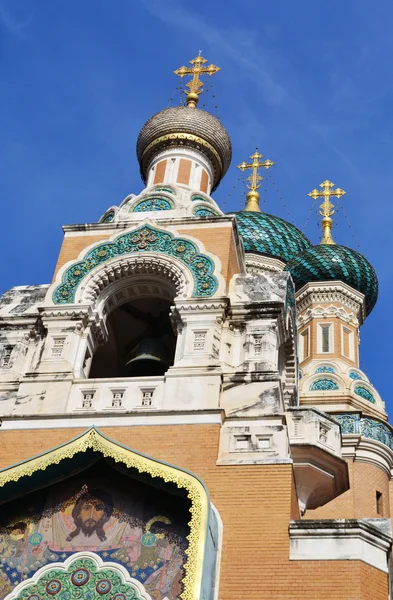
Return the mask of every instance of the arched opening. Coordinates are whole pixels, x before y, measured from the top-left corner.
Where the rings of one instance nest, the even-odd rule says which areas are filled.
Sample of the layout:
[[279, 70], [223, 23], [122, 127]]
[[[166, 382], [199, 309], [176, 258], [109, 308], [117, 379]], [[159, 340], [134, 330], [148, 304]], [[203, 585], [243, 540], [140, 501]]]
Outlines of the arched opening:
[[108, 340], [98, 348], [94, 355], [89, 375], [90, 378], [137, 377], [160, 376], [164, 375], [168, 368], [173, 365], [176, 345], [176, 336], [170, 320], [170, 309], [172, 302], [169, 298], [151, 294], [132, 298], [118, 304], [107, 316], [106, 325], [108, 332]]

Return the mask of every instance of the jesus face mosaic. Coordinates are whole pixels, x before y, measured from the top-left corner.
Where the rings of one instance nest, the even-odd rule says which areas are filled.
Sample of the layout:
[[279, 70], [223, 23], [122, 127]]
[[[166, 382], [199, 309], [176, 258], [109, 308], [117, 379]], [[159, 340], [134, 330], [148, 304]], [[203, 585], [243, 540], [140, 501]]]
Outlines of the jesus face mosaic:
[[[129, 478], [110, 475], [108, 470], [108, 477], [104, 479], [92, 473], [54, 486], [47, 491], [36, 492], [21, 502], [5, 508], [3, 521], [0, 525], [0, 598], [5, 598], [18, 584], [33, 577], [37, 570], [52, 563], [64, 562], [77, 552], [88, 551], [98, 556], [104, 562], [117, 563], [125, 567], [131, 577], [139, 581], [154, 600], [175, 600], [181, 592], [186, 556], [189, 514], [189, 502], [184, 498], [176, 497]], [[55, 586], [60, 577], [53, 577], [51, 590], [45, 590], [50, 597], [57, 598]], [[73, 585], [83, 584], [88, 575], [81, 569]], [[100, 589], [95, 591], [99, 598], [105, 587], [100, 579]]]

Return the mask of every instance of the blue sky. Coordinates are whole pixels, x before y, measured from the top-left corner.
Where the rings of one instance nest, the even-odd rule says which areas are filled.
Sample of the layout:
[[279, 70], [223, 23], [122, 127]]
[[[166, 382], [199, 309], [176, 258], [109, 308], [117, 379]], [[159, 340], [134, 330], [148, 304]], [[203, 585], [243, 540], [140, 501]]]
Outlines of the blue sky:
[[[264, 210], [294, 221], [302, 230], [313, 203], [306, 193], [327, 178], [348, 192], [342, 200], [345, 212], [338, 210], [335, 241], [359, 250], [373, 263], [380, 281], [380, 299], [361, 331], [361, 364], [389, 406], [389, 384], [392, 329], [390, 320], [393, 277], [390, 263], [393, 211], [390, 172], [393, 149], [393, 99], [392, 38], [393, 3], [389, 0], [379, 0], [377, 6], [365, 0], [283, 0], [279, 2], [202, 0], [197, 3], [175, 0], [0, 0], [0, 50], [1, 72], [0, 119], [0, 190], [3, 209], [2, 249], [5, 256], [0, 265], [0, 292], [15, 285], [50, 282], [62, 238], [62, 223], [95, 222], [109, 205], [120, 203], [127, 194], [142, 190], [134, 145], [142, 124], [154, 113], [166, 107], [179, 81], [171, 72], [189, 61], [201, 48], [205, 57], [223, 69], [212, 79], [219, 115], [232, 139], [234, 155], [231, 169], [214, 196], [225, 212], [242, 208], [244, 196], [235, 166], [253, 152], [256, 144], [265, 157], [276, 162], [261, 190]], [[304, 231], [315, 244], [320, 240], [319, 222], [314, 210]], [[205, 95], [208, 109], [215, 113], [212, 90]]]

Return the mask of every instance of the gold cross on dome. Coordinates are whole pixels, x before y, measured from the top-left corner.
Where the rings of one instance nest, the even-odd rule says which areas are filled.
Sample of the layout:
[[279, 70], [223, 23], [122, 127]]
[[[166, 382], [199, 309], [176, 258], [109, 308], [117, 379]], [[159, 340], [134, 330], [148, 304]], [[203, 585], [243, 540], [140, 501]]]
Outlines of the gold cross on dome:
[[247, 185], [250, 191], [247, 195], [247, 204], [245, 210], [248, 211], [260, 211], [259, 204], [260, 195], [257, 191], [260, 187], [263, 177], [257, 171], [262, 167], [268, 169], [276, 163], [269, 160], [268, 159], [262, 162], [263, 155], [258, 152], [258, 148], [257, 147], [254, 154], [250, 156], [253, 162], [247, 163], [244, 161], [237, 166], [243, 173], [246, 169], [251, 169], [252, 173], [247, 179], [248, 183]]
[[211, 64], [207, 67], [202, 66], [209, 61], [201, 56], [201, 52], [200, 50], [198, 56], [189, 62], [194, 66], [190, 67], [183, 66], [173, 72], [181, 78], [187, 75], [192, 75], [192, 79], [185, 85], [189, 90], [187, 94], [187, 106], [195, 108], [199, 100], [198, 96], [202, 93], [203, 82], [198, 78], [202, 75], [208, 74], [207, 75], [211, 76], [218, 72], [221, 69], [213, 64]]
[[335, 244], [331, 234], [332, 222], [331, 216], [335, 213], [334, 206], [330, 200], [331, 197], [341, 198], [346, 192], [340, 188], [333, 189], [335, 184], [326, 179], [320, 186], [323, 190], [314, 189], [307, 195], [311, 197], [315, 200], [320, 197], [324, 199], [320, 207], [320, 215], [323, 217], [322, 222], [323, 236], [320, 244]]

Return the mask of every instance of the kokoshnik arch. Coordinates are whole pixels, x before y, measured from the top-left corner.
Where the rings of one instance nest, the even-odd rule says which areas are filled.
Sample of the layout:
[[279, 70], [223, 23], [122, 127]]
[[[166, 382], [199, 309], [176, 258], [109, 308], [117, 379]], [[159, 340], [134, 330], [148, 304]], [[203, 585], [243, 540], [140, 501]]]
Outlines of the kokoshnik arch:
[[314, 597], [387, 599], [390, 578], [393, 433], [381, 396], [359, 365], [360, 327], [377, 304], [378, 280], [372, 265], [358, 252], [335, 243], [333, 235], [333, 201], [346, 193], [327, 179], [308, 195], [321, 202], [322, 243], [314, 245], [296, 226], [275, 215], [260, 212], [261, 169], [279, 168], [279, 160], [265, 159], [258, 149], [237, 167], [248, 175], [245, 209], [225, 215], [213, 194], [231, 165], [231, 140], [222, 122], [197, 106], [204, 80], [220, 70], [200, 55], [174, 73], [189, 78], [185, 104], [160, 110], [143, 125], [135, 146], [144, 190], [108, 207], [97, 223], [64, 226], [64, 238], [52, 284], [13, 287], [0, 300], [0, 520], [0, 597], [9, 600], [61, 600], [102, 598], [106, 600], [236, 600], [241, 594], [252, 600]]

